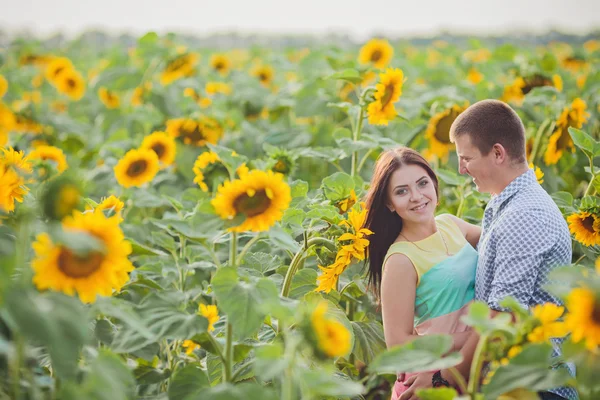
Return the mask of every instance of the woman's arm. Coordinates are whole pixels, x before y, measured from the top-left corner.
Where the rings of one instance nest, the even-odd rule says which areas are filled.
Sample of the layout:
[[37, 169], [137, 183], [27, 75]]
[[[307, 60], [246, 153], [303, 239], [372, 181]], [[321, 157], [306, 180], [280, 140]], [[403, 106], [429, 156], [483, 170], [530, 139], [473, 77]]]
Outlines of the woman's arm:
[[481, 227], [467, 222], [453, 215], [449, 214], [453, 220], [461, 230], [467, 241], [476, 249], [480, 238], [481, 232]]
[[405, 255], [399, 254], [394, 254], [387, 259], [383, 271], [381, 285], [381, 295], [382, 317], [386, 344], [388, 348], [405, 343], [418, 336], [414, 331], [414, 315], [415, 297], [417, 281], [417, 273], [411, 261]]
[[[388, 348], [405, 343], [419, 336], [414, 329], [414, 311], [417, 280], [417, 274], [411, 261], [405, 256], [401, 254], [394, 254], [387, 261], [384, 268], [381, 285], [381, 293], [382, 315], [386, 344]], [[453, 341], [452, 350], [460, 350], [468, 337], [468, 332], [452, 333]]]

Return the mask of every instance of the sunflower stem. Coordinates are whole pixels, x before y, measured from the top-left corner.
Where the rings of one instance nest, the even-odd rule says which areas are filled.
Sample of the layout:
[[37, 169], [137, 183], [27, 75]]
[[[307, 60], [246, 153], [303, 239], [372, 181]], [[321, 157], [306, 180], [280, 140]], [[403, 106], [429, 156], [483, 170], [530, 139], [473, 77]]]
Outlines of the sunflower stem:
[[[369, 90], [364, 90], [359, 100], [360, 109], [355, 127], [353, 134], [353, 142], [355, 143], [359, 140], [362, 129], [365, 109], [364, 103], [365, 97]], [[351, 175], [354, 177], [357, 171], [358, 155], [358, 149], [352, 152]]]
[[473, 399], [476, 398], [477, 393], [479, 385], [480, 376], [484, 359], [484, 352], [486, 351], [488, 338], [488, 334], [484, 334], [480, 336], [475, 352], [471, 367], [469, 380], [468, 387], [468, 392]]
[[369, 156], [376, 150], [374, 149], [369, 149], [362, 158], [359, 164], [357, 169], [357, 173], [359, 174], [361, 170]]
[[233, 329], [231, 324], [228, 320], [226, 331], [226, 339], [225, 358], [223, 367], [223, 378], [224, 382], [232, 382], [233, 374], [232, 375], [233, 369]]
[[319, 237], [315, 237], [308, 240], [303, 248], [298, 251], [292, 260], [289, 267], [283, 282], [281, 293], [281, 297], [288, 297], [291, 286], [292, 279], [296, 272], [305, 253], [312, 247], [316, 245], [323, 245], [330, 249], [335, 250], [335, 244], [329, 240], [324, 238]]
[[231, 232], [230, 249], [230, 255], [229, 253], [230, 259], [230, 266], [232, 267], [236, 267], [237, 249], [237, 232]]
[[534, 142], [530, 156], [528, 162], [530, 163], [534, 163], [535, 165], [535, 162], [539, 148], [541, 144], [541, 139], [544, 134], [549, 126], [553, 125], [551, 120], [547, 119], [542, 124], [539, 128], [537, 132], [535, 137]]
[[590, 165], [590, 172], [592, 176], [584, 194], [584, 197], [589, 195], [590, 194], [590, 190], [593, 188], [593, 184], [595, 180], [596, 176], [595, 171], [594, 173], [593, 155], [589, 155], [588, 153], [584, 151], [584, 152], [588, 158]]
[[246, 244], [243, 248], [238, 257], [238, 260], [241, 262], [244, 258], [246, 254], [249, 250], [261, 237], [261, 233], [260, 233], [254, 237], [246, 243]]
[[449, 367], [451, 368], [448, 368], [449, 373], [451, 374], [455, 382], [459, 389], [461, 394], [467, 393], [467, 386], [464, 378], [460, 372], [454, 367]]

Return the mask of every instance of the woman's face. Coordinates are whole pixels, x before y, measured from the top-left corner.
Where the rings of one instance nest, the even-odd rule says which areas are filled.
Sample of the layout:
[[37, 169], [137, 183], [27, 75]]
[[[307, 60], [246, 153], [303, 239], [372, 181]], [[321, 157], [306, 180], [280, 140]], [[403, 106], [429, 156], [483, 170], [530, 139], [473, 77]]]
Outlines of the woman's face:
[[401, 217], [404, 222], [423, 222], [431, 219], [434, 215], [437, 202], [437, 197], [434, 184], [424, 168], [417, 165], [404, 165], [393, 173], [388, 185], [388, 202], [386, 205], [390, 211], [394, 211]]

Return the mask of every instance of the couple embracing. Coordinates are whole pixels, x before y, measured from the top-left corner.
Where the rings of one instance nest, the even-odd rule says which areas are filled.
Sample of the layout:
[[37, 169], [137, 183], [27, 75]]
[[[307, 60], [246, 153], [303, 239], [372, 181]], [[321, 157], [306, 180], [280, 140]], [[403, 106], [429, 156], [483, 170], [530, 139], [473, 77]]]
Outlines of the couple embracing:
[[[449, 214], [436, 215], [439, 194], [437, 177], [425, 159], [415, 151], [404, 147], [384, 152], [377, 161], [366, 202], [369, 212], [364, 227], [374, 232], [369, 245], [369, 279], [380, 297], [385, 338], [388, 347], [402, 344], [420, 335], [445, 333], [453, 336], [453, 349], [462, 352], [463, 362], [456, 367], [467, 378], [479, 337], [460, 320], [472, 300], [485, 301], [494, 314], [508, 311], [500, 306], [501, 300], [511, 295], [526, 309], [549, 302], [560, 304], [558, 300], [544, 290], [548, 272], [557, 266], [569, 264], [572, 256], [571, 239], [567, 224], [554, 202], [537, 181], [534, 171], [529, 169], [526, 158], [524, 125], [516, 112], [502, 101], [484, 100], [472, 105], [455, 120], [449, 132], [459, 159], [459, 173], [472, 176], [478, 191], [491, 194], [492, 198], [486, 207], [481, 228]], [[454, 386], [450, 372], [443, 370], [409, 375], [400, 374], [392, 391], [392, 400], [416, 399], [416, 390], [441, 385]], [[562, 387], [539, 393], [540, 399], [570, 399], [578, 397], [573, 389]]]

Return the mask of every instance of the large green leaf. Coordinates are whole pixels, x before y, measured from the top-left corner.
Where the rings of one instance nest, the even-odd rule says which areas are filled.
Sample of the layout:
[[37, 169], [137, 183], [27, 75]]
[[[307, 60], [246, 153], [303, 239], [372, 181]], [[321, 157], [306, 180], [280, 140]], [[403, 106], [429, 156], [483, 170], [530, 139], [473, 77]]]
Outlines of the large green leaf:
[[457, 365], [462, 361], [462, 357], [460, 353], [451, 353], [445, 356], [450, 350], [452, 346], [452, 337], [448, 335], [426, 335], [415, 339], [407, 343], [400, 346], [395, 346], [377, 356], [368, 367], [370, 372], [381, 374], [392, 374], [401, 373], [418, 372], [448, 368]]
[[272, 281], [266, 278], [254, 279], [240, 279], [235, 268], [222, 268], [217, 271], [214, 277], [211, 284], [217, 300], [219, 308], [227, 315], [229, 322], [233, 325], [234, 336], [239, 340], [244, 339], [255, 334], [262, 324], [267, 311], [267, 304], [278, 302], [278, 295], [276, 286]]
[[352, 326], [355, 338], [353, 353], [357, 359], [368, 365], [376, 356], [386, 350], [385, 338], [384, 337], [382, 325], [378, 321], [360, 322], [351, 321]]
[[358, 396], [364, 392], [364, 387], [359, 383], [353, 381], [349, 378], [344, 379], [339, 375], [334, 375], [330, 372], [323, 370], [303, 370], [299, 373], [300, 379], [300, 383], [304, 393], [308, 395], [307, 397], [320, 396], [340, 396], [347, 397]]
[[568, 130], [575, 145], [589, 154], [595, 156], [600, 155], [600, 143], [599, 143], [586, 133], [581, 130], [577, 129], [573, 127], [569, 127]]
[[551, 370], [549, 369], [552, 347], [548, 344], [537, 344], [528, 346], [519, 354], [515, 358], [511, 359], [508, 365], [499, 367], [494, 374], [488, 384], [484, 386], [483, 391], [488, 398], [495, 398], [514, 389], [522, 388], [534, 391], [541, 391], [562, 386], [572, 377], [565, 368]]
[[337, 172], [323, 179], [322, 184], [322, 188], [325, 195], [327, 199], [336, 202], [348, 197], [349, 197], [351, 190], [354, 189], [355, 183], [351, 176], [345, 173], [341, 172]]
[[278, 256], [260, 252], [255, 253], [247, 253], [242, 261], [242, 265], [246, 267], [254, 269], [261, 272], [263, 275], [266, 273], [274, 270], [281, 266], [281, 261]]
[[263, 380], [268, 381], [278, 376], [288, 367], [289, 359], [284, 356], [284, 352], [283, 345], [279, 342], [275, 342], [275, 343], [258, 347], [255, 351], [256, 358], [254, 362], [254, 367], [256, 375], [262, 378]]
[[43, 345], [47, 350], [50, 356], [53, 370], [58, 377], [68, 379], [75, 377], [81, 348], [88, 340], [88, 318], [84, 309], [79, 300], [62, 294], [49, 292], [41, 294], [15, 286], [5, 294], [4, 315], [9, 325], [30, 341]]
[[200, 398], [202, 394], [210, 384], [205, 372], [201, 369], [199, 365], [193, 364], [187, 364], [186, 366], [176, 372], [169, 386], [168, 392], [169, 400], [179, 400]]
[[487, 304], [480, 301], [475, 301], [470, 305], [468, 314], [462, 317], [462, 321], [476, 329], [480, 333], [490, 333], [494, 331], [503, 331], [512, 334], [516, 332], [512, 325], [511, 316], [507, 313], [501, 313], [492, 318], [491, 317], [491, 312]]
[[317, 286], [316, 281], [318, 274], [314, 269], [305, 268], [296, 272], [297, 273], [293, 276], [290, 290], [289, 297], [295, 299], [301, 299], [305, 294], [314, 290]]
[[249, 383], [242, 383], [237, 385], [225, 384], [221, 384], [213, 387], [202, 392], [201, 400], [232, 400], [237, 399], [242, 400], [275, 400], [278, 398], [273, 388], [268, 388], [257, 384]]
[[95, 399], [93, 400], [128, 400], [134, 398], [135, 381], [130, 371], [120, 358], [106, 350], [100, 350], [100, 354], [91, 364], [88, 370], [80, 384], [76, 384], [75, 381], [64, 381], [57, 398], [68, 400]]
[[421, 400], [453, 400], [459, 396], [456, 390], [452, 388], [436, 388], [434, 389], [425, 389], [417, 390], [417, 394]]

